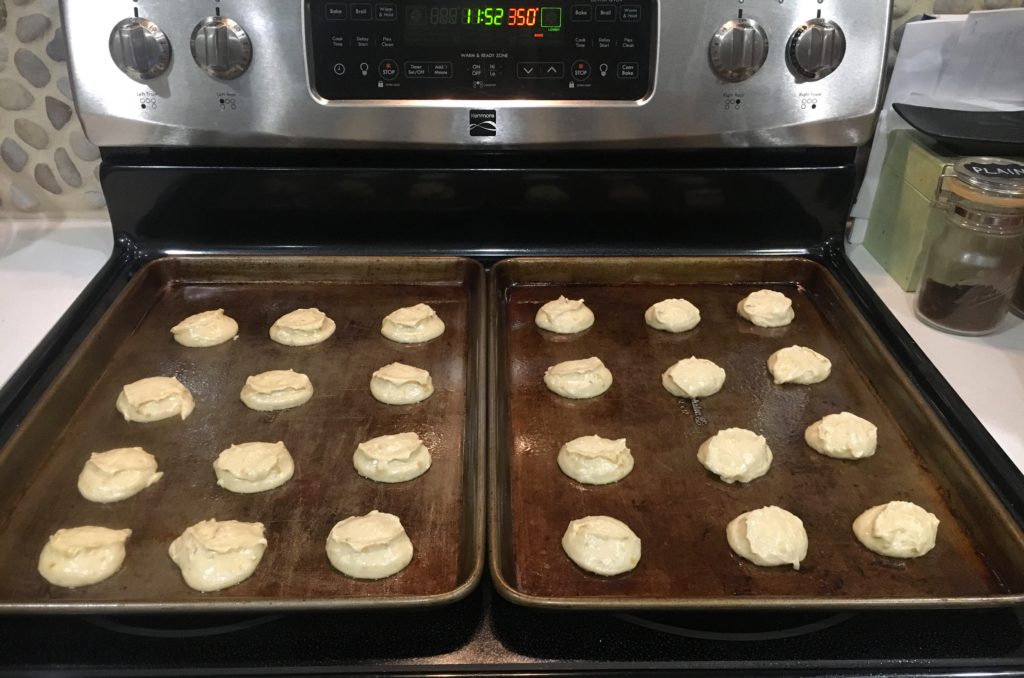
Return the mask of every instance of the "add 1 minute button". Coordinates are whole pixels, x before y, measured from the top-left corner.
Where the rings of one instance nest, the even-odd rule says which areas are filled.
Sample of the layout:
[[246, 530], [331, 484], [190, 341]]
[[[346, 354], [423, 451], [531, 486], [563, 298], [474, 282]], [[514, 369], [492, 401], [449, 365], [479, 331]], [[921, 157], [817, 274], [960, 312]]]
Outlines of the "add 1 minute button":
[[572, 66], [571, 75], [573, 79], [579, 82], [585, 81], [591, 76], [591, 66], [586, 60], [576, 60]]

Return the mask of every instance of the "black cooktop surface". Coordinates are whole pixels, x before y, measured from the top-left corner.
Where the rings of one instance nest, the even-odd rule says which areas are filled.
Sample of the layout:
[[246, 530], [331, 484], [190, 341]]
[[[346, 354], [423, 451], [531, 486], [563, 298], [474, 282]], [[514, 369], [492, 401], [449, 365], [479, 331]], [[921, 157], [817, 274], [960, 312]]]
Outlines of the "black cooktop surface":
[[634, 673], [669, 668], [703, 673], [805, 675], [943, 675], [1024, 673], [1024, 615], [1020, 609], [885, 611], [833, 613], [808, 612], [644, 614], [540, 612], [512, 605], [498, 597], [487, 581], [473, 595], [455, 605], [431, 610], [232, 616], [95, 617], [0, 617], [2, 674], [69, 672], [99, 675], [164, 675], [246, 674], [279, 675], [387, 672], [435, 675], [458, 673], [528, 674], [544, 673]]

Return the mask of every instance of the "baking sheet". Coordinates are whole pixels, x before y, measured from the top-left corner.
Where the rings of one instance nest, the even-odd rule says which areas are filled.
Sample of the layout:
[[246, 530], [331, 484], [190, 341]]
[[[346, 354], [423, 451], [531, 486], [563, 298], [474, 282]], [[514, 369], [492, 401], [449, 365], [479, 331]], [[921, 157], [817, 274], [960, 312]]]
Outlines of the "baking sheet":
[[[467, 593], [480, 580], [483, 558], [483, 362], [484, 272], [478, 263], [457, 258], [207, 257], [161, 259], [146, 265], [123, 292], [0, 455], [0, 611], [249, 610], [407, 606], [450, 602]], [[264, 522], [269, 546], [253, 577], [234, 587], [203, 595], [188, 588], [167, 553], [168, 544], [188, 526], [207, 518]], [[354, 581], [331, 568], [323, 546], [336, 521], [374, 509], [395, 513], [402, 521], [416, 549], [412, 563], [398, 575], [379, 581]], [[39, 551], [55, 529], [90, 524], [133, 530], [124, 567], [105, 582], [72, 590], [51, 586], [35, 572]], [[88, 502], [77, 493], [76, 478], [91, 452], [140, 445], [156, 456], [165, 477], [129, 500], [104, 505]], [[234, 494], [217, 487], [211, 462], [231, 443], [284, 440], [296, 463], [295, 477], [278, 489], [251, 495]], [[416, 431], [434, 455], [431, 470], [413, 481], [390, 485], [363, 479], [353, 468], [352, 455], [359, 441], [402, 431]], [[155, 375], [175, 376], [193, 393], [197, 408], [189, 418], [130, 424], [113, 407], [122, 384]], [[292, 369], [309, 374], [316, 393], [305, 406], [278, 412], [256, 412], [242, 405], [238, 395], [248, 375], [272, 369]], [[429, 370], [436, 392], [423, 403], [390, 407], [374, 400], [368, 389], [372, 371], [396, 360]], [[380, 335], [380, 320], [393, 309], [421, 302], [430, 304], [447, 324], [443, 336], [422, 345], [400, 345]], [[321, 345], [287, 348], [268, 339], [273, 320], [296, 307], [318, 306], [338, 324], [335, 334]], [[185, 348], [174, 342], [168, 329], [189, 314], [221, 307], [240, 324], [239, 339], [208, 349]]]
[[[493, 270], [492, 295], [497, 302], [492, 349], [493, 392], [490, 547], [493, 577], [500, 592], [517, 603], [550, 607], [617, 608], [902, 607], [1010, 604], [1024, 599], [1024, 542], [1021, 531], [826, 269], [809, 259], [767, 258], [521, 259], [501, 262]], [[757, 567], [730, 552], [724, 526], [738, 514], [775, 503], [802, 518], [811, 544], [801, 569]], [[936, 549], [920, 559], [900, 560], [877, 555], [862, 547], [851, 532], [851, 523], [864, 509], [893, 500], [913, 501], [935, 514], [941, 521]], [[602, 513], [626, 522], [642, 538], [643, 556], [634, 572], [609, 579], [586, 573], [566, 557], [559, 542], [570, 520]], [[727, 427], [749, 428], [765, 436], [775, 456], [770, 472], [752, 483], [727, 485], [702, 467], [695, 454], [702, 441]], [[623, 481], [607, 486], [584, 486], [561, 474], [556, 462], [557, 450], [568, 440], [591, 433], [610, 438], [626, 437], [636, 468]], [[824, 415], [846, 410], [867, 418], [879, 427], [878, 453], [867, 460], [840, 461], [817, 454], [803, 441], [804, 428]], [[615, 383], [606, 394], [590, 400], [571, 401], [549, 392], [541, 379], [548, 365], [591, 356], [599, 356], [613, 373]], [[722, 392], [697, 402], [671, 397], [660, 384], [660, 374], [676, 361], [694, 355], [715, 361], [727, 371]], [[777, 349], [795, 344], [805, 345], [832, 359], [832, 374], [825, 382], [810, 386], [773, 384], [765, 360]], [[746, 294], [767, 286], [793, 298], [796, 320], [787, 328], [759, 329], [736, 315], [735, 306]], [[584, 299], [596, 316], [595, 326], [577, 335], [557, 335], [537, 329], [533, 319], [540, 305], [560, 295]], [[700, 308], [703, 321], [691, 332], [674, 335], [647, 327], [642, 315], [651, 304], [669, 297], [686, 297]]]

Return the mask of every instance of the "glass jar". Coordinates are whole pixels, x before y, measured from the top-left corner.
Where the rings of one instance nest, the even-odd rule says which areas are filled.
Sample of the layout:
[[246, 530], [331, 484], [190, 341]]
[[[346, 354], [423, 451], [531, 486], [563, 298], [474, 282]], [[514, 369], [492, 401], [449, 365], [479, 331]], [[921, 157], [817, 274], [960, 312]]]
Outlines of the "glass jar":
[[926, 259], [921, 287], [916, 300], [915, 311], [922, 321], [943, 331], [966, 335], [983, 335], [994, 331], [1006, 316], [1024, 259], [1024, 163], [984, 156], [958, 159], [940, 186], [937, 203], [946, 213], [944, 229], [931, 246]]
[[1014, 295], [1011, 302], [1011, 311], [1016, 315], [1024, 319], [1024, 269], [1022, 269]]

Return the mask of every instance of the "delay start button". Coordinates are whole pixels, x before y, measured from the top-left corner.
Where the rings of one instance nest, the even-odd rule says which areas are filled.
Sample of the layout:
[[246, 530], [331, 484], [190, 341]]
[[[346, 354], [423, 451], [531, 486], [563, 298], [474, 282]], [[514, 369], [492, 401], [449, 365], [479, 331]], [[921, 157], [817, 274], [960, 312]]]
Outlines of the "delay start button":
[[399, 76], [399, 66], [398, 62], [392, 59], [386, 59], [381, 61], [378, 67], [378, 72], [381, 79], [388, 81], [393, 81]]

